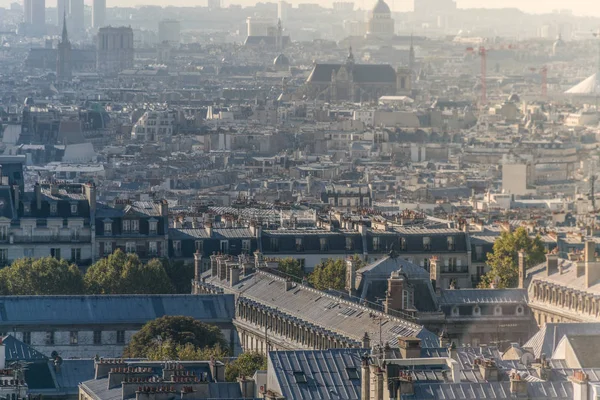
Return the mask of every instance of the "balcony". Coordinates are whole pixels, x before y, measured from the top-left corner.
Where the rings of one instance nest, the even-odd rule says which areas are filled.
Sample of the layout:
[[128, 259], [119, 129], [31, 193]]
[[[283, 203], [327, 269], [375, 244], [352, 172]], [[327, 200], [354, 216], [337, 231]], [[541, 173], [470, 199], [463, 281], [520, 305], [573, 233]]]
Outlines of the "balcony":
[[14, 235], [14, 243], [91, 243], [91, 235], [87, 234], [81, 234], [77, 235]]

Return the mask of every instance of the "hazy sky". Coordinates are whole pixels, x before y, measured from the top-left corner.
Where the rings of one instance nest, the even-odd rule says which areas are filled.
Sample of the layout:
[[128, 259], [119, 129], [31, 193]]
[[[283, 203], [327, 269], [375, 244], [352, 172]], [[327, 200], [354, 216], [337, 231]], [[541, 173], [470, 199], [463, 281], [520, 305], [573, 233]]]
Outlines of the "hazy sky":
[[[567, 8], [573, 10], [574, 14], [579, 15], [600, 16], [600, 1], [596, 0], [480, 0], [456, 0], [459, 8], [495, 8], [514, 7], [530, 13], [548, 13], [554, 10]], [[191, 6], [195, 5], [206, 6], [208, 0], [107, 0], [107, 7], [122, 6], [129, 6], [145, 4], [162, 5], [170, 4], [175, 6], [180, 5]], [[408, 11], [412, 9], [413, 0], [386, 0], [393, 10], [402, 11]], [[353, 0], [357, 8], [370, 9], [376, 2], [376, 0]], [[251, 5], [257, 0], [222, 0], [225, 7], [231, 4]], [[296, 4], [303, 2], [310, 3], [322, 3], [331, 5], [335, 0], [286, 0], [289, 2]], [[54, 7], [56, 4], [56, 0], [46, 0], [47, 6]], [[21, 0], [0, 0], [0, 4], [8, 5], [12, 1], [23, 1]], [[259, 0], [263, 2], [276, 2], [279, 0]], [[91, 0], [85, 0], [85, 4], [91, 4]], [[343, 1], [353, 1], [351, 0], [340, 0]]]

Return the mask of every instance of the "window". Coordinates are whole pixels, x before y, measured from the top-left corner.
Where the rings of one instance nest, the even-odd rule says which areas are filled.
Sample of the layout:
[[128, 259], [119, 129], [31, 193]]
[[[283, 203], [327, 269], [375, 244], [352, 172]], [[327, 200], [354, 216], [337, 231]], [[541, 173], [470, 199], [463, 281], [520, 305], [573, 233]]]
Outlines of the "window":
[[50, 256], [60, 260], [61, 258], [61, 249], [59, 248], [51, 248], [50, 251]]
[[473, 315], [476, 316], [480, 316], [481, 314], [481, 310], [479, 306], [477, 304], [475, 307], [474, 305], [473, 311]]
[[108, 255], [112, 254], [113, 250], [112, 242], [105, 242], [104, 245], [104, 255]]
[[447, 245], [448, 251], [454, 251], [455, 249], [455, 244], [454, 237], [450, 236], [448, 237], [447, 238]]
[[123, 232], [130, 232], [131, 230], [131, 221], [129, 220], [123, 220], [122, 223], [122, 228]]
[[220, 249], [221, 253], [226, 254], [228, 253], [229, 244], [228, 240], [221, 240], [220, 243]]
[[483, 266], [477, 266], [477, 274], [478, 278], [479, 278], [485, 274], [485, 267]]
[[77, 345], [78, 343], [78, 332], [76, 331], [70, 331], [69, 340], [70, 338], [69, 343], [72, 345]]
[[307, 379], [303, 371], [295, 371], [293, 373], [296, 383], [307, 383]]
[[423, 237], [423, 250], [427, 251], [431, 250], [431, 241], [430, 237]]
[[360, 379], [360, 376], [357, 370], [357, 368], [347, 367], [346, 370], [348, 377], [349, 380], [356, 380]]
[[56, 214], [57, 212], [57, 203], [53, 203], [55, 202], [51, 203], [50, 204], [50, 213], [52, 214]]
[[72, 215], [76, 215], [78, 211], [78, 205], [76, 204], [71, 204], [71, 213]]
[[475, 247], [476, 255], [476, 260], [479, 261], [483, 261], [483, 247], [479, 245]]
[[46, 345], [54, 345], [55, 343], [55, 332], [53, 331], [49, 331], [47, 332], [46, 333]]
[[405, 251], [407, 250], [407, 247], [406, 238], [402, 237], [399, 239], [400, 245], [400, 250]]
[[139, 221], [137, 220], [131, 220], [131, 231], [135, 233], [139, 232]]
[[456, 306], [454, 306], [451, 310], [451, 315], [454, 316], [458, 316], [460, 315], [459, 310], [460, 309]]
[[71, 260], [74, 261], [81, 261], [81, 248], [72, 248], [71, 251]]
[[300, 252], [304, 251], [303, 240], [303, 238], [295, 238], [295, 243], [296, 251]]
[[157, 232], [157, 225], [158, 227], [157, 221], [149, 221], [149, 228], [150, 234], [156, 234]]
[[524, 315], [524, 307], [520, 305], [519, 304], [516, 308], [516, 315], [520, 316]]
[[350, 251], [354, 249], [353, 240], [353, 238], [351, 237], [346, 237], [345, 242], [346, 240], [346, 245], [345, 247], [347, 251]]
[[429, 271], [430, 263], [430, 262], [429, 258], [424, 258], [422, 264], [423, 268], [427, 270], [428, 271]]
[[35, 249], [33, 248], [24, 248], [23, 253], [25, 258], [33, 258], [35, 253]]
[[125, 342], [125, 331], [119, 330], [120, 331], [116, 331], [116, 340], [117, 344], [124, 344]]
[[180, 257], [182, 253], [181, 252], [181, 241], [173, 241], [172, 244], [173, 244], [173, 248], [174, 254], [176, 257]]
[[71, 240], [75, 241], [79, 241], [80, 237], [80, 231], [79, 227], [77, 227], [73, 229], [71, 233]]
[[50, 233], [52, 240], [58, 240], [59, 236], [59, 232], [57, 227], [53, 227], [49, 230], [51, 231]]
[[9, 227], [7, 226], [0, 226], [0, 240], [4, 241], [8, 240], [8, 233]]
[[136, 251], [136, 243], [134, 242], [126, 242], [126, 253], [135, 253]]
[[8, 249], [0, 249], [0, 262], [4, 263], [4, 262], [8, 261]]
[[102, 342], [102, 331], [98, 330], [97, 330], [93, 332], [93, 341], [94, 345], [100, 345]]
[[403, 290], [403, 309], [412, 309], [414, 306], [414, 292], [411, 290]]
[[203, 254], [203, 241], [201, 240], [196, 240], [195, 243], [195, 251], [201, 254]]
[[30, 203], [26, 202], [23, 205], [23, 209], [25, 214], [29, 214], [31, 212], [31, 208]]
[[112, 235], [112, 222], [104, 222], [104, 235]]
[[152, 242], [148, 242], [148, 252], [150, 256], [154, 256], [158, 254], [158, 249], [157, 242], [151, 241]]
[[23, 332], [23, 340], [22, 338], [23, 343], [28, 344], [26, 345], [31, 345], [31, 332]]
[[373, 238], [373, 249], [374, 251], [378, 251], [380, 248], [380, 238], [376, 236], [374, 237]]
[[321, 238], [319, 239], [320, 243], [320, 251], [327, 251], [329, 250], [328, 245], [328, 239], [326, 238]]
[[494, 315], [497, 316], [501, 316], [502, 314], [502, 307], [500, 306], [496, 306], [494, 309]]
[[279, 251], [279, 239], [277, 238], [272, 238], [270, 239], [271, 251]]
[[242, 240], [242, 251], [246, 253], [249, 253], [251, 249], [251, 241], [247, 239], [243, 239], [245, 240]]

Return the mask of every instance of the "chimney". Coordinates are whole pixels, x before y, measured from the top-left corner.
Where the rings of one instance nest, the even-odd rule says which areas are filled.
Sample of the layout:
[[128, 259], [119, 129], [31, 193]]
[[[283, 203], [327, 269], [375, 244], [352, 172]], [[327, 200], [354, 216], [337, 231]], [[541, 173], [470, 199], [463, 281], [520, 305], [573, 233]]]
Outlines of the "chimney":
[[393, 271], [387, 281], [388, 285], [386, 296], [384, 303], [384, 312], [388, 314], [393, 310], [398, 311], [405, 309], [408, 305], [403, 304], [403, 291], [406, 285], [405, 278], [402, 274], [397, 271]]
[[548, 253], [547, 255], [546, 253], [547, 266], [546, 270], [547, 274], [547, 276], [549, 276], [558, 272], [558, 255], [555, 253]]
[[0, 335], [0, 370], [6, 368], [6, 350], [5, 346], [3, 342], [3, 339]]
[[525, 288], [526, 270], [526, 254], [523, 249], [518, 252], [518, 288], [523, 289]]
[[57, 196], [59, 193], [59, 187], [55, 183], [51, 183], [50, 186], [50, 194], [53, 196]]
[[15, 184], [14, 186], [13, 184], [14, 203], [16, 209], [18, 209], [20, 201], [20, 190], [19, 185]]
[[430, 278], [432, 282], [433, 287], [437, 294], [441, 293], [440, 271], [441, 267], [439, 260], [437, 256], [433, 256], [430, 260]]
[[375, 365], [370, 365], [370, 374], [372, 379], [371, 383], [373, 387], [371, 388], [371, 392], [373, 395], [370, 399], [383, 399], [384, 393], [384, 386], [383, 371], [379, 366]]
[[371, 341], [367, 331], [365, 333], [362, 339], [362, 347], [365, 349], [370, 349], [371, 347]]
[[582, 371], [574, 371], [573, 376], [569, 377], [569, 379], [573, 386], [573, 400], [586, 400], [590, 399], [589, 395], [588, 386], [589, 378], [587, 374]]
[[242, 396], [242, 398], [246, 398], [250, 399], [254, 398], [255, 384], [254, 380], [246, 378], [245, 376], [242, 376], [237, 378], [238, 383], [239, 383]]
[[34, 189], [36, 200], [36, 206], [37, 210], [41, 210], [42, 197], [41, 192], [41, 186], [38, 181], [38, 183], [35, 184]]
[[229, 282], [231, 287], [232, 287], [238, 284], [240, 280], [240, 270], [238, 266], [239, 265], [232, 265], [230, 271]]
[[400, 353], [403, 359], [421, 358], [421, 339], [414, 337], [406, 337], [398, 336], [398, 344]]
[[587, 241], [585, 244], [585, 277], [586, 287], [588, 288], [592, 286], [600, 280], [600, 263], [597, 262], [595, 254], [596, 250], [596, 243], [593, 241]]
[[212, 238], [213, 229], [212, 222], [206, 222], [205, 225], [205, 230], [209, 238]]
[[349, 295], [354, 296], [356, 293], [356, 263], [353, 256], [346, 259], [346, 289]]
[[224, 364], [214, 358], [214, 356], [211, 356], [210, 363], [209, 362], [210, 367], [210, 371], [214, 382], [224, 382], [225, 380], [225, 368]]
[[369, 357], [367, 352], [362, 356], [361, 369], [361, 400], [370, 400], [370, 383], [371, 379], [370, 374]]
[[158, 205], [159, 207], [159, 211], [161, 215], [161, 216], [165, 217], [168, 216], [168, 203], [166, 199], [161, 199], [163, 200], [160, 200]]
[[285, 281], [285, 290], [288, 291], [294, 288], [294, 285], [291, 279], [287, 278]]
[[201, 270], [201, 262], [202, 254], [201, 254], [198, 249], [194, 254], [194, 278], [196, 282], [199, 282], [202, 271]]
[[412, 375], [408, 372], [404, 371], [400, 371], [398, 380], [399, 384], [398, 389], [398, 394], [397, 398], [404, 399], [403, 395], [410, 395], [408, 396], [414, 395], [414, 383]]
[[514, 397], [521, 398], [528, 398], [528, 390], [527, 381], [522, 378], [519, 373], [515, 372], [510, 375], [510, 392]]
[[489, 382], [494, 381], [498, 381], [498, 368], [494, 360], [488, 359], [489, 360], [483, 359], [478, 359], [479, 363], [478, 362], [480, 374], [482, 375], [483, 379]]
[[211, 273], [211, 277], [216, 277], [217, 275], [218, 269], [218, 265], [217, 256], [213, 254], [210, 258]]
[[84, 185], [84, 189], [85, 195], [89, 205], [91, 212], [95, 212], [96, 210], [96, 199], [97, 201], [96, 187], [94, 183], [90, 182]]

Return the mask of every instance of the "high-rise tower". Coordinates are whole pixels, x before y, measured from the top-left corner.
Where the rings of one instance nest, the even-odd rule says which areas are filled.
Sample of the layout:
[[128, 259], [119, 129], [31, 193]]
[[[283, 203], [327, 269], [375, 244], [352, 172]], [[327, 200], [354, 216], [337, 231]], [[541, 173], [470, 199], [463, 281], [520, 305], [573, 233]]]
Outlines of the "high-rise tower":
[[106, 0], [93, 0], [92, 7], [92, 27], [95, 29], [99, 29], [105, 25], [106, 13]]

